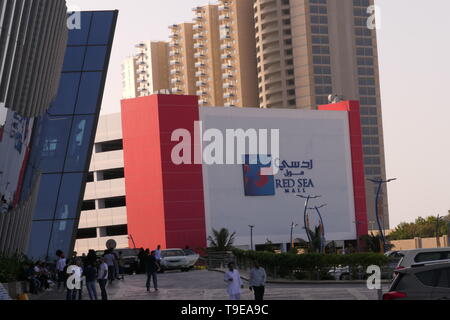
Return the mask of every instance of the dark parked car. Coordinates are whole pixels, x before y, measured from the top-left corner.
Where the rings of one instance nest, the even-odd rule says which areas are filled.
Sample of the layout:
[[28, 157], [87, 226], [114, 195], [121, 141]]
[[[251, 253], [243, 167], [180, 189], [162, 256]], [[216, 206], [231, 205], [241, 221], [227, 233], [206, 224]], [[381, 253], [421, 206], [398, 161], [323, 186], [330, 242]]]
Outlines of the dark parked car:
[[450, 300], [450, 261], [432, 261], [413, 265], [410, 267], [396, 270], [396, 276], [388, 292], [383, 297], [384, 300]]

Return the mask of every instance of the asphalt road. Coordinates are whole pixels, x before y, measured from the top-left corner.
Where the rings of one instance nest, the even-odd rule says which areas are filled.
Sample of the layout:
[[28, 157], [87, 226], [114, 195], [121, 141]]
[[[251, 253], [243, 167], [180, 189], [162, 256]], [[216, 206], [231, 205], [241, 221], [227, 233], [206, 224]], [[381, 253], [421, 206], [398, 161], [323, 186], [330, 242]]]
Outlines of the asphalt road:
[[[116, 281], [107, 287], [110, 300], [227, 300], [226, 287], [224, 282], [222, 273], [207, 271], [192, 271], [188, 273], [176, 272], [170, 272], [158, 275], [159, 288], [159, 292], [147, 292], [145, 287], [146, 277], [142, 275], [126, 276], [124, 281]], [[294, 284], [269, 284], [266, 289], [266, 300], [377, 300], [377, 292], [369, 289], [363, 284], [320, 284], [316, 285]], [[65, 292], [51, 289], [38, 297], [32, 297], [32, 299], [39, 300], [61, 300], [65, 299]], [[253, 296], [248, 287], [246, 282], [246, 286], [242, 295], [242, 300], [252, 300]], [[83, 299], [89, 299], [85, 287], [83, 293]], [[98, 294], [101, 292], [98, 287]]]

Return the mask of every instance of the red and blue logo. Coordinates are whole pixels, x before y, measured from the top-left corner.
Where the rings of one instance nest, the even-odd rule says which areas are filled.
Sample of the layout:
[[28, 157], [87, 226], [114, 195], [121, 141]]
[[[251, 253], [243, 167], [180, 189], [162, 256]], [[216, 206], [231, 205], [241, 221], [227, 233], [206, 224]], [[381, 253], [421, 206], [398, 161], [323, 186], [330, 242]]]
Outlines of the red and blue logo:
[[244, 180], [244, 187], [246, 196], [275, 196], [275, 184], [273, 175], [261, 175], [261, 168], [269, 168], [272, 166], [271, 162], [272, 162], [270, 154], [266, 156], [258, 155], [245, 155], [245, 161], [243, 166]]

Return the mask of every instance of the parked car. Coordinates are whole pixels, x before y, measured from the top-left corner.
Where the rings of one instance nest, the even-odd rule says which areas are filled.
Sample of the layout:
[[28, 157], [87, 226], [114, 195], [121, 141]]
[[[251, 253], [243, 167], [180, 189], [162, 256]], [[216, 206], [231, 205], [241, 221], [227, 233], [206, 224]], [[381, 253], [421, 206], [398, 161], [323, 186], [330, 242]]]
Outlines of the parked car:
[[384, 294], [383, 300], [450, 300], [450, 260], [446, 261], [433, 261], [417, 264], [413, 264], [412, 266], [398, 270], [395, 278], [390, 288], [388, 293]]
[[[122, 252], [122, 256], [124, 261], [124, 272], [127, 274], [134, 274], [138, 272], [139, 266], [138, 256], [139, 250], [137, 249], [131, 249], [127, 248], [125, 249], [115, 249], [114, 252], [118, 254], [120, 252]], [[95, 252], [99, 258], [103, 256], [105, 251], [103, 250], [99, 250]]]
[[197, 261], [200, 256], [191, 250], [185, 252], [184, 250], [180, 249], [168, 249], [161, 251], [161, 272], [168, 270], [180, 270], [184, 272], [191, 270]]
[[394, 270], [395, 275], [398, 270], [401, 270], [410, 267], [415, 264], [424, 262], [429, 261], [442, 261], [450, 259], [450, 248], [434, 248], [432, 249], [426, 249], [404, 250], [398, 251], [399, 256], [400, 254], [400, 259], [397, 265]]
[[[403, 256], [400, 251], [390, 251], [385, 253], [386, 256], [389, 257], [389, 261], [388, 265], [382, 268], [382, 279], [393, 279], [393, 272], [398, 265], [400, 260]], [[332, 269], [327, 273], [336, 280], [351, 280], [350, 273], [350, 266], [341, 266], [335, 269]], [[367, 276], [366, 271], [359, 267], [356, 273], [361, 277], [365, 279]]]

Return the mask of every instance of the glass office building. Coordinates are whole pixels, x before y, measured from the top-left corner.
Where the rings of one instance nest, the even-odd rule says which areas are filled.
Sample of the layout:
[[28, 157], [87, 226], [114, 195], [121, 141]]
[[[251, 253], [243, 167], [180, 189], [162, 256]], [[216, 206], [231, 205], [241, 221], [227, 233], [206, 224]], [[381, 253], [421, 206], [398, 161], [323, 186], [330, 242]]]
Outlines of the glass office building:
[[30, 156], [25, 176], [22, 198], [28, 198], [35, 184], [40, 184], [32, 221], [31, 233], [28, 246], [28, 256], [33, 259], [51, 260], [58, 249], [68, 253], [73, 249], [93, 146], [114, 35], [118, 11], [95, 11], [93, 12], [82, 12], [80, 16], [81, 28], [70, 30], [58, 94], [47, 112], [37, 120], [34, 127]]

